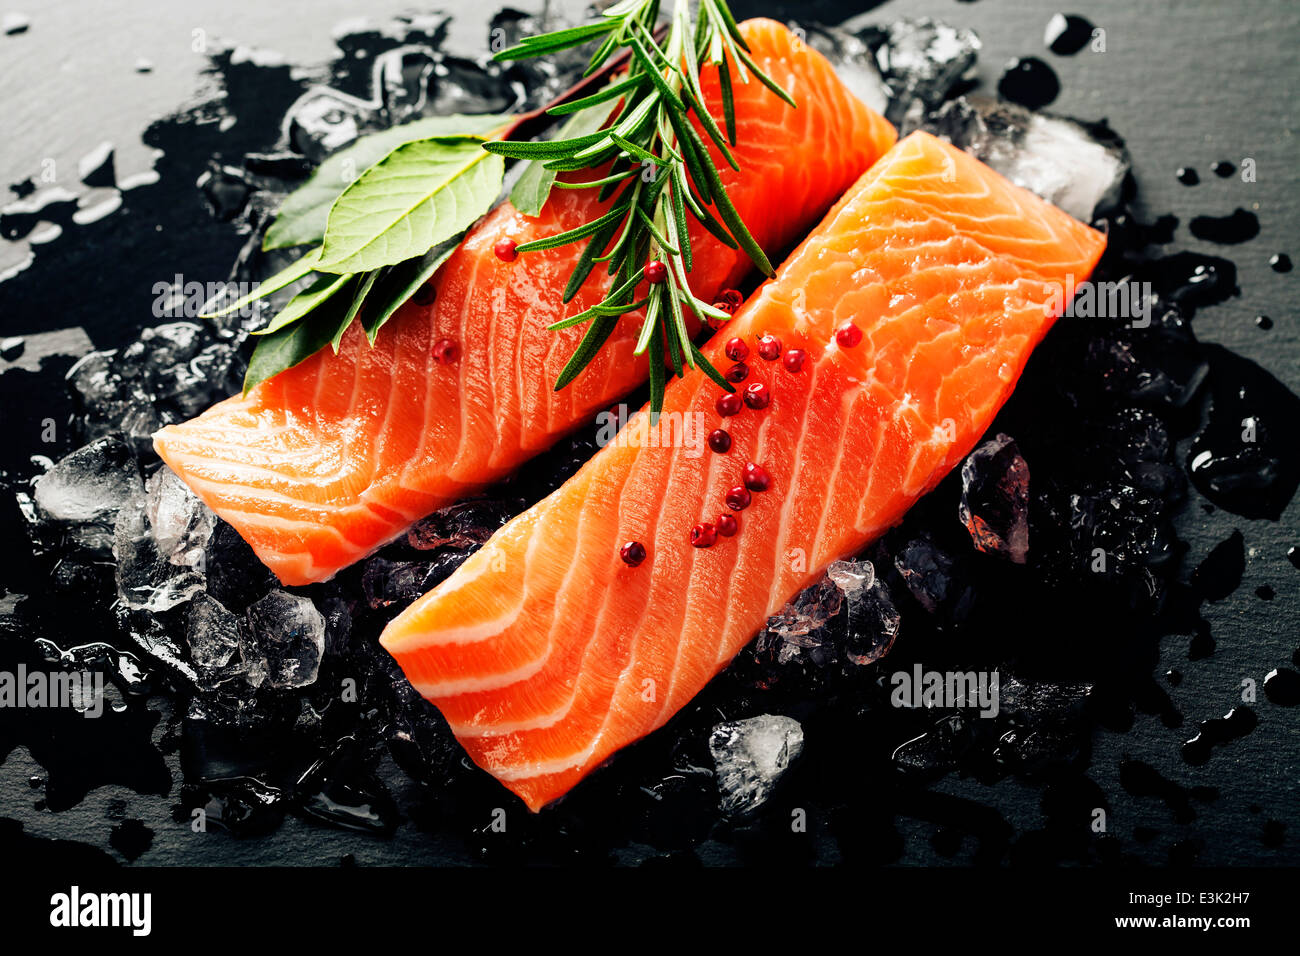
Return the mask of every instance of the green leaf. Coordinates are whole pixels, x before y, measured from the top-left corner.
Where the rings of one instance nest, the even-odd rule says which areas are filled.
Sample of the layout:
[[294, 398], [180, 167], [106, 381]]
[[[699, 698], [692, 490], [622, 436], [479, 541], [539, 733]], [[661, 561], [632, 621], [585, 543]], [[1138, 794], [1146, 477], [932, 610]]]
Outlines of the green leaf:
[[557, 378], [554, 391], [560, 391], [574, 380], [596, 355], [617, 326], [619, 317], [607, 316], [599, 316], [589, 326], [584, 336]]
[[379, 277], [385, 270], [380, 269], [364, 274], [364, 279], [358, 284], [354, 293], [352, 303], [347, 314], [340, 324], [331, 342], [334, 353], [338, 353], [344, 333], [354, 320]]
[[578, 260], [562, 294], [562, 301], [567, 304], [579, 291], [594, 267], [596, 258], [608, 245], [618, 227], [618, 223], [614, 221], [609, 223], [591, 237]]
[[268, 326], [252, 333], [261, 336], [272, 334], [304, 317], [341, 291], [352, 278], [352, 274], [337, 275], [324, 274], [317, 277], [309, 287], [295, 296], [286, 305], [272, 320]]
[[665, 386], [665, 372], [663, 362], [665, 347], [659, 328], [655, 324], [650, 341], [655, 351], [649, 358], [650, 407], [652, 416], [658, 414], [662, 409]]
[[737, 50], [741, 60], [752, 70], [761, 83], [791, 107], [797, 109], [797, 103], [789, 93], [764, 72], [759, 67], [743, 48]]
[[713, 381], [726, 391], [732, 394], [736, 391], [735, 387], [722, 373], [717, 370], [692, 342], [687, 342], [689, 350], [696, 365]]
[[617, 82], [608, 84], [596, 93], [548, 109], [547, 113], [552, 116], [559, 116], [576, 113], [612, 99], [616, 99], [625, 91], [643, 85], [645, 81], [644, 75], [636, 75]]
[[510, 117], [492, 114], [472, 115], [454, 114], [423, 119], [362, 137], [350, 146], [328, 157], [305, 183], [286, 198], [263, 240], [262, 249], [267, 250], [317, 243], [323, 240], [330, 208], [341, 193], [364, 172], [403, 144], [436, 136], [471, 134], [487, 134], [501, 127]]
[[[707, 162], [703, 167], [703, 173], [708, 182], [718, 214], [736, 240], [757, 268], [770, 278], [775, 272], [766, 255], [759, 246], [730, 200], [714, 166]], [[688, 126], [687, 132], [698, 139], [698, 135]], [[697, 149], [704, 150], [703, 142], [696, 142]]]
[[608, 33], [617, 27], [617, 23], [611, 21], [594, 23], [572, 28], [556, 31], [538, 36], [524, 38], [518, 45], [502, 50], [494, 55], [494, 60], [499, 61], [513, 60], [529, 58], [584, 44], [598, 36]]
[[571, 230], [518, 245], [515, 251], [524, 252], [555, 248], [596, 233], [604, 226], [621, 218], [627, 210], [627, 203], [615, 207], [599, 217]]
[[210, 313], [201, 313], [200, 318], [216, 318], [238, 310], [248, 303], [271, 294], [305, 277], [313, 271], [319, 256], [319, 249], [313, 249], [271, 277], [259, 283], [256, 291], [239, 299], [235, 302]]
[[577, 151], [604, 138], [599, 132], [565, 140], [524, 141], [520, 142], [503, 140], [487, 141], [482, 148], [489, 152], [513, 159], [544, 159], [568, 157]]
[[[539, 215], [555, 182], [556, 171], [545, 168], [540, 162], [531, 162], [525, 170], [511, 191], [510, 198], [517, 211], [534, 218]], [[575, 114], [563, 124], [557, 135], [557, 139], [564, 140], [597, 132], [602, 128], [617, 106], [617, 99], [600, 102]]]
[[244, 394], [255, 386], [281, 372], [298, 364], [329, 344], [349, 324], [350, 298], [336, 295], [302, 320], [288, 324], [277, 331], [259, 338], [250, 360], [244, 381]]
[[381, 328], [404, 303], [429, 280], [458, 247], [465, 234], [461, 233], [430, 249], [422, 256], [413, 258], [390, 268], [376, 288], [371, 297], [374, 308], [365, 321], [366, 332], [372, 345]]
[[500, 191], [504, 173], [503, 159], [482, 149], [483, 141], [475, 136], [429, 138], [404, 144], [368, 170], [339, 196], [330, 211], [318, 269], [336, 272], [359, 272], [396, 264], [419, 255], [470, 226], [489, 209]]
[[721, 96], [724, 110], [725, 124], [730, 145], [735, 146], [737, 142], [737, 135], [732, 82], [729, 64], [724, 60], [718, 66]]

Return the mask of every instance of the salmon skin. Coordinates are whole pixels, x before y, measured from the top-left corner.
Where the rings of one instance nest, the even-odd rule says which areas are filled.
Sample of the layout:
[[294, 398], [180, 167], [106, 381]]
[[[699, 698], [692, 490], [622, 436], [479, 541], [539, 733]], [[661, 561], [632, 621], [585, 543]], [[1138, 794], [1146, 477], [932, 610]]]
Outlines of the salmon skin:
[[[337, 355], [328, 349], [190, 421], [162, 429], [153, 439], [158, 454], [219, 516], [234, 526], [285, 585], [320, 582], [398, 536], [424, 515], [495, 482], [645, 381], [648, 362], [632, 356], [643, 313], [625, 315], [591, 365], [571, 385], [556, 393], [554, 383], [585, 331], [580, 327], [548, 332], [546, 326], [602, 300], [611, 280], [600, 268], [567, 306], [560, 298], [583, 247], [580, 243], [521, 255], [508, 264], [495, 256], [493, 246], [506, 237], [520, 244], [577, 227], [605, 210], [591, 190], [555, 190], [538, 218], [524, 217], [507, 202], [486, 216], [433, 278], [436, 300], [429, 306], [408, 302], [381, 331], [372, 349], [357, 323], [345, 335]], [[734, 83], [739, 174], [713, 153], [734, 204], [764, 250], [783, 250], [799, 239], [865, 169], [896, 141], [894, 128], [849, 93], [825, 59], [775, 21], [751, 20], [741, 29], [759, 65], [795, 97], [799, 108], [791, 108], [758, 82]], [[744, 252], [724, 246], [692, 219], [693, 289], [705, 302], [742, 280], [753, 268]], [[722, 117], [717, 70], [705, 69], [702, 79], [709, 109]], [[453, 342], [459, 359], [441, 365], [435, 358], [435, 344]]]
[[[1009, 396], [1032, 350], [1063, 308], [1062, 289], [1089, 276], [1106, 245], [1102, 235], [1007, 181], [974, 158], [920, 131], [904, 139], [855, 184], [830, 214], [704, 350], [713, 363], [724, 362], [723, 343], [737, 337], [750, 345], [750, 374], [740, 386], [765, 385], [771, 402], [722, 419], [717, 404], [723, 390], [697, 370], [667, 387], [662, 421], [682, 416], [730, 432], [730, 451], [696, 457], [687, 447], [656, 447], [644, 408], [625, 425], [639, 440], [607, 444], [554, 494], [509, 522], [444, 582], [396, 617], [380, 638], [417, 690], [438, 707], [471, 757], [535, 810], [562, 795], [617, 750], [659, 727], [694, 696], [794, 595], [817, 579], [832, 561], [859, 553], [968, 454]], [[723, 504], [729, 490], [742, 484], [749, 462], [764, 468], [769, 483], [738, 513]], [[754, 355], [757, 338], [766, 334], [807, 355], [798, 371]], [[691, 529], [726, 512], [738, 518], [739, 532], [692, 548]], [[620, 559], [620, 546], [639, 541], [647, 555], [635, 568]]]

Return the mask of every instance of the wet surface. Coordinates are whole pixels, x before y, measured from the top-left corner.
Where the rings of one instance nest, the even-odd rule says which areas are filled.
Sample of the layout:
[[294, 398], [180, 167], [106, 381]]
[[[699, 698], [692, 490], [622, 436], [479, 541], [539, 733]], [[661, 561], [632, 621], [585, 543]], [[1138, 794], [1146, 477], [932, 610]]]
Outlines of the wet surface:
[[[1168, 173], [1181, 162], [1205, 167], [1237, 153], [1282, 175], [1263, 140], [1204, 143], [1150, 130], [1150, 107], [1117, 74], [1148, 76], [1150, 54], [1092, 9], [1114, 52], [1047, 53], [1061, 86], [1035, 82], [1012, 92], [1090, 121], [1106, 116], [1130, 146], [1137, 188], [1107, 220], [1113, 243], [1100, 277], [1151, 282], [1158, 299], [1149, 328], [1065, 318], [1049, 338], [987, 439], [1013, 438], [1015, 456], [991, 447], [966, 480], [957, 472], [866, 554], [875, 581], [827, 580], [780, 629], [770, 629], [660, 733], [633, 747], [546, 814], [529, 818], [494, 781], [474, 769], [372, 640], [387, 618], [448, 573], [510, 513], [550, 491], [595, 449], [587, 431], [541, 458], [483, 503], [438, 516], [335, 584], [303, 590], [320, 611], [324, 655], [312, 686], [248, 690], [249, 673], [199, 691], [182, 607], [147, 620], [119, 613], [113, 564], [100, 539], [34, 536], [22, 498], [33, 475], [131, 413], [186, 414], [183, 401], [210, 401], [182, 372], [199, 356], [237, 358], [245, 330], [171, 330], [173, 357], [137, 379], [119, 373], [142, 329], [186, 316], [157, 316], [158, 282], [262, 277], [277, 265], [252, 247], [276, 201], [333, 145], [415, 111], [500, 108], [519, 94], [540, 96], [555, 76], [500, 77], [482, 69], [488, 10], [337, 33], [338, 51], [309, 76], [275, 56], [213, 50], [206, 81], [222, 92], [153, 123], [141, 140], [162, 153], [113, 209], [108, 153], [85, 147], [83, 199], [43, 193], [35, 158], [3, 171], [26, 206], [0, 213], [7, 249], [35, 250], [30, 266], [0, 286], [4, 362], [0, 390], [18, 428], [0, 455], [6, 591], [0, 598], [0, 671], [91, 668], [106, 675], [109, 705], [100, 719], [60, 710], [0, 713], [0, 788], [22, 797], [0, 811], [0, 845], [13, 852], [150, 863], [320, 861], [326, 854], [361, 862], [1059, 862], [1273, 862], [1288, 858], [1286, 787], [1295, 772], [1293, 636], [1297, 629], [1295, 533], [1295, 322], [1280, 247], [1296, 220], [1293, 187], [1227, 173], [1185, 191]], [[801, 726], [802, 752], [757, 814], [726, 816], [709, 740], [716, 724], [784, 714]], [[887, 3], [866, 18], [883, 29], [903, 15], [931, 15], [980, 32], [983, 91], [999, 88], [999, 65], [1040, 52], [1051, 6], [1034, 22], [981, 5]], [[1001, 672], [1003, 710], [992, 720], [961, 710], [893, 707], [890, 676], [917, 668]], [[205, 592], [239, 618], [273, 586], [235, 535], [219, 525], [206, 545]], [[1192, 224], [1207, 210], [1249, 205], [1260, 232], [1226, 248]], [[1268, 350], [1236, 337], [1261, 310], [1277, 319]], [[899, 72], [884, 79], [908, 110], [929, 88]], [[89, 349], [122, 349], [102, 366], [82, 364], [73, 389], [62, 378]], [[373, 65], [400, 46], [391, 82], [374, 98]], [[1243, 677], [1261, 684], [1258, 703], [1241, 699]], [[1178, 107], [1177, 92], [1157, 86], [1146, 94]], [[511, 820], [505, 833], [491, 826], [498, 806]], [[299, 100], [315, 80], [335, 91]], [[805, 834], [789, 826], [800, 809], [810, 818]], [[230, 390], [207, 364], [202, 382]]]

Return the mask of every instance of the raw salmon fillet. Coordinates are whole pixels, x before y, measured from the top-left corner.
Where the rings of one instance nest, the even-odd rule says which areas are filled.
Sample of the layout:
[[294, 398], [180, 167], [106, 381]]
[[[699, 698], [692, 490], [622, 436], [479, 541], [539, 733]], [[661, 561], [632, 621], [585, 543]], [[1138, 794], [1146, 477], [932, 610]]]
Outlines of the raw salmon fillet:
[[[725, 363], [724, 342], [738, 336], [750, 345], [750, 375], [740, 387], [762, 382], [769, 389], [770, 405], [722, 419], [715, 405], [723, 390], [697, 370], [667, 387], [663, 422], [687, 414], [706, 431], [725, 427], [733, 442], [727, 453], [609, 443], [555, 493], [508, 523], [448, 579], [395, 618], [380, 639], [416, 688], [439, 708], [471, 757], [535, 810], [565, 793], [611, 754], [660, 726], [693, 697], [795, 594], [818, 578], [832, 561], [859, 553], [968, 454], [1008, 398], [1033, 348], [1054, 323], [1065, 283], [1087, 278], [1105, 247], [1102, 235], [1009, 182], [967, 154], [918, 131], [897, 145], [860, 179], [819, 226], [704, 350], [713, 363]], [[748, 462], [766, 468], [771, 484], [738, 513], [739, 532], [704, 549], [691, 546], [691, 526], [716, 520]], [[798, 373], [752, 352], [757, 337], [767, 333], [808, 354]], [[624, 428], [631, 434], [662, 438], [642, 409]], [[649, 555], [633, 568], [620, 559], [621, 544], [640, 541]], [[851, 321], [862, 334], [859, 343], [837, 332]]]
[[[414, 521], [506, 475], [645, 380], [648, 363], [632, 356], [642, 313], [626, 315], [592, 364], [568, 387], [556, 393], [554, 383], [585, 330], [546, 331], [546, 326], [601, 301], [611, 279], [600, 269], [567, 306], [560, 299], [583, 244], [524, 254], [508, 264], [495, 257], [492, 246], [506, 237], [521, 243], [574, 228], [603, 212], [592, 190], [555, 190], [539, 218], [528, 218], [505, 202], [484, 218], [435, 276], [436, 300], [428, 307], [408, 301], [369, 347], [358, 323], [345, 335], [337, 355], [327, 349], [248, 392], [221, 402], [194, 420], [162, 429], [153, 440], [159, 455], [217, 514], [234, 526], [281, 581], [292, 586], [321, 581], [403, 533]], [[764, 250], [779, 251], [793, 244], [896, 139], [894, 128], [849, 93], [825, 59], [776, 22], [752, 19], [741, 27], [756, 60], [799, 104], [792, 109], [758, 82], [735, 83], [739, 174], [714, 155], [734, 204]], [[706, 301], [738, 282], [753, 268], [743, 252], [727, 248], [692, 220], [693, 290]], [[708, 108], [722, 116], [716, 69], [703, 70]], [[435, 362], [434, 345], [445, 339], [456, 344], [460, 358], [450, 365]]]

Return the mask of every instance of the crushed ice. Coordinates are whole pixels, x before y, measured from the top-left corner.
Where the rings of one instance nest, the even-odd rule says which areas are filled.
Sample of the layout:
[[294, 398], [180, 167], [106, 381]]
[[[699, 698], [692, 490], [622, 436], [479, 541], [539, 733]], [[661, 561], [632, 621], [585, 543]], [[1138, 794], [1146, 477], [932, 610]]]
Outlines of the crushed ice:
[[756, 717], [721, 723], [714, 727], [709, 738], [709, 748], [714, 761], [721, 810], [728, 815], [741, 816], [753, 812], [767, 801], [782, 776], [802, 751], [804, 738], [802, 728], [798, 721], [786, 716], [761, 715]]

